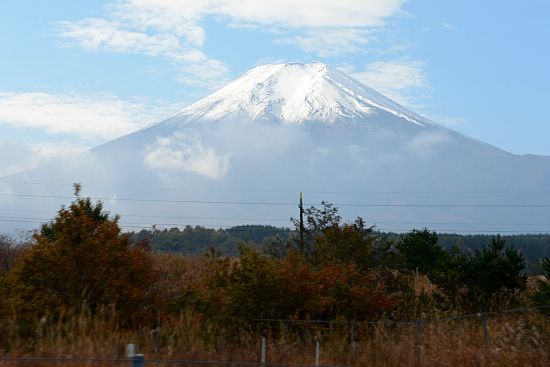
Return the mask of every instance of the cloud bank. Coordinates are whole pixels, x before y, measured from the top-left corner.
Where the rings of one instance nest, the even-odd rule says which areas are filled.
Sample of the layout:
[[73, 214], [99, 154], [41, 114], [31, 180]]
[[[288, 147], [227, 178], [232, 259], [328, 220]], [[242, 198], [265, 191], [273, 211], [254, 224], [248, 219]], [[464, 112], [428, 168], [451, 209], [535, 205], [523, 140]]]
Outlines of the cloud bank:
[[213, 90], [228, 81], [229, 68], [222, 62], [205, 54], [203, 48], [206, 39], [205, 22], [212, 19], [233, 27], [250, 27], [275, 34], [275, 43], [295, 45], [307, 53], [323, 56], [356, 53], [369, 42], [370, 31], [384, 25], [387, 19], [400, 13], [404, 0], [371, 0], [367, 1], [345, 0], [336, 2], [329, 0], [305, 0], [297, 2], [292, 0], [257, 1], [253, 0], [206, 0], [202, 1], [184, 0], [125, 0], [108, 4], [102, 17], [88, 18], [76, 21], [61, 21], [56, 24], [58, 36], [68, 44], [90, 50], [137, 54], [165, 58], [179, 67], [181, 72], [175, 79], [183, 83]]
[[150, 124], [165, 116], [170, 111], [174, 112], [174, 106], [157, 106], [153, 103], [148, 103], [142, 100], [125, 100], [112, 95], [103, 94], [95, 95], [61, 94], [54, 94], [39, 92], [18, 93], [10, 92], [0, 92], [0, 124], [20, 128], [30, 128], [39, 129], [52, 134], [64, 134], [91, 139], [95, 138], [106, 139], [112, 139], [131, 132]]
[[5, 139], [0, 139], [0, 177], [35, 168], [41, 165], [51, 163], [69, 157], [75, 156], [85, 151], [87, 147], [72, 143], [73, 142], [65, 141], [54, 143], [50, 143], [28, 144], [16, 141]]
[[146, 146], [145, 151], [144, 163], [149, 167], [164, 172], [171, 173], [186, 172], [195, 173], [208, 178], [215, 179], [220, 179], [225, 175], [229, 167], [229, 160], [230, 156], [227, 154], [218, 154], [215, 149], [204, 145], [200, 139], [193, 139], [182, 133], [178, 133], [167, 137], [157, 137], [155, 143]]
[[397, 61], [379, 61], [367, 64], [364, 68], [360, 69], [349, 67], [344, 67], [341, 69], [363, 83], [388, 97], [405, 106], [413, 108], [419, 108], [419, 102], [429, 93], [430, 89], [424, 69], [424, 64], [416, 60], [399, 60]]

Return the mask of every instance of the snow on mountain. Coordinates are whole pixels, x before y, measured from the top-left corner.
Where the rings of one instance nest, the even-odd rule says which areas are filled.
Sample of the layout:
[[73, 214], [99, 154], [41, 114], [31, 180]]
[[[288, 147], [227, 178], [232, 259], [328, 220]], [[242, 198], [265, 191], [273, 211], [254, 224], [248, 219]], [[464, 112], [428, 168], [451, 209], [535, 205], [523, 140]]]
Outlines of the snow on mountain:
[[223, 88], [209, 96], [193, 104], [171, 118], [166, 124], [177, 124], [184, 120], [187, 125], [207, 120], [216, 121], [224, 119], [247, 119], [257, 122], [264, 120], [281, 122], [287, 124], [299, 124], [312, 121], [330, 124], [343, 121], [366, 119], [381, 113], [388, 113], [421, 126], [432, 125], [428, 120], [410, 111], [366, 86], [358, 82], [339, 71], [320, 63], [316, 62], [308, 64], [291, 63], [287, 64], [273, 64], [258, 66]]
[[[37, 194], [41, 197], [0, 196], [0, 208], [16, 208], [20, 210], [47, 210], [51, 215], [66, 199], [41, 196], [70, 196], [70, 182], [81, 182], [84, 186], [84, 194], [104, 198], [106, 206], [122, 216], [122, 223], [129, 228], [157, 224], [162, 227], [198, 224], [214, 226], [248, 223], [288, 225], [288, 218], [296, 215], [295, 203], [298, 192], [304, 191], [307, 205], [325, 200], [339, 205], [345, 218], [360, 216], [382, 229], [399, 231], [424, 226], [444, 231], [541, 230], [550, 231], [550, 225], [535, 227], [533, 223], [544, 223], [550, 216], [550, 205], [550, 157], [516, 156], [443, 127], [403, 107], [343, 73], [320, 63], [300, 64], [259, 65], [223, 88], [154, 125], [114, 140], [77, 157], [0, 180], [0, 192], [19, 195]], [[0, 232], [9, 222], [0, 222]]]

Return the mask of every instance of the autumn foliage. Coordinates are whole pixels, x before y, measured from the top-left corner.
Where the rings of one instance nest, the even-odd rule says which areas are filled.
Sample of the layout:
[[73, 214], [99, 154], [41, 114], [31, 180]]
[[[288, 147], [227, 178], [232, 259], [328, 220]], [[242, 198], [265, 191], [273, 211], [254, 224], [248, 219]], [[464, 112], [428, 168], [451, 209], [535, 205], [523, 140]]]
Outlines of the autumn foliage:
[[[242, 242], [237, 257], [224, 256], [212, 250], [200, 257], [151, 252], [146, 241], [134, 244], [120, 229], [117, 216], [111, 217], [101, 204], [80, 196], [80, 187], [76, 186], [75, 199], [67, 208], [63, 207], [51, 222], [44, 224], [27, 246], [22, 247], [0, 237], [0, 354], [19, 348], [20, 353], [32, 353], [56, 341], [77, 348], [90, 344], [99, 350], [111, 349], [109, 343], [123, 345], [128, 335], [139, 340], [145, 335], [152, 338], [151, 330], [160, 330], [159, 339], [146, 340], [153, 353], [159, 344], [169, 356], [175, 346], [189, 346], [207, 353], [221, 348], [222, 338], [230, 349], [239, 346], [245, 350], [255, 350], [249, 342], [260, 333], [271, 332], [280, 336], [284, 328], [272, 320], [332, 320], [338, 325], [351, 325], [355, 322], [379, 320], [412, 320], [441, 317], [486, 309], [529, 304], [542, 305], [548, 300], [548, 282], [545, 278], [538, 281], [534, 292], [528, 296], [524, 291], [523, 259], [519, 253], [499, 239], [483, 250], [471, 254], [441, 247], [436, 234], [427, 230], [414, 231], [400, 236], [397, 244], [384, 240], [360, 218], [351, 223], [343, 223], [336, 209], [327, 203], [322, 209], [307, 209], [303, 240], [296, 236], [275, 240], [263, 249]], [[297, 329], [296, 347], [307, 335], [317, 338], [330, 332], [322, 326], [309, 329], [304, 322]], [[382, 351], [391, 335], [379, 330], [375, 334], [365, 329], [360, 335], [367, 347], [369, 338], [382, 336], [372, 348]], [[335, 353], [340, 353], [342, 341], [349, 337], [349, 330], [342, 329], [331, 335]], [[407, 338], [396, 341], [397, 345], [406, 346]], [[543, 267], [548, 272], [548, 260]]]
[[46, 316], [52, 316], [69, 311], [90, 310], [92, 313], [100, 307], [113, 306], [125, 320], [135, 319], [139, 320], [147, 309], [151, 300], [150, 285], [154, 278], [151, 255], [145, 246], [132, 246], [126, 236], [122, 234], [118, 225], [118, 218], [109, 218], [108, 213], [104, 211], [101, 203], [92, 203], [90, 199], [78, 197], [77, 189], [77, 199], [67, 208], [62, 208], [51, 222], [42, 226], [41, 230], [34, 235], [34, 242], [11, 272], [10, 277], [13, 287], [11, 294], [20, 311], [27, 317], [40, 318]]

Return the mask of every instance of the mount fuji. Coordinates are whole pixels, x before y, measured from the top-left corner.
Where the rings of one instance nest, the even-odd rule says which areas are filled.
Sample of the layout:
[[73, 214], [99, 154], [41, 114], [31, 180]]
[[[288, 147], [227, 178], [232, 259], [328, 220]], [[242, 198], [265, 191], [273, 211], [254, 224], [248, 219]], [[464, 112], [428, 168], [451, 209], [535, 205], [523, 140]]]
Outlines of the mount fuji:
[[[39, 220], [49, 218], [70, 195], [70, 182], [82, 182], [85, 195], [101, 198], [112, 212], [121, 214], [123, 226], [130, 228], [154, 225], [168, 227], [200, 224], [217, 227], [248, 223], [288, 225], [288, 218], [297, 215], [296, 203], [299, 191], [303, 191], [306, 205], [319, 204], [322, 200], [334, 203], [347, 220], [359, 215], [382, 230], [400, 231], [426, 226], [436, 230], [452, 232], [550, 232], [550, 156], [515, 155], [458, 133], [415, 113], [337, 70], [320, 63], [301, 64], [290, 63], [258, 66], [221, 89], [160, 122], [97, 147], [86, 153], [52, 165], [17, 174], [0, 180], [0, 207], [31, 211], [43, 210], [45, 214], [32, 214]], [[29, 222], [17, 222], [18, 227], [33, 226]]]

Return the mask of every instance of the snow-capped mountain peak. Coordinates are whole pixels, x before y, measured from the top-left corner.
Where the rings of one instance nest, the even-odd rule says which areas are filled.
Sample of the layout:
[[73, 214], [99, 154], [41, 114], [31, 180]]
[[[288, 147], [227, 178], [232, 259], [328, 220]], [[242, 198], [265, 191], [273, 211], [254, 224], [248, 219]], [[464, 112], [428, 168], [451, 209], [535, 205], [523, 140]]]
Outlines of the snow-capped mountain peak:
[[237, 119], [255, 122], [260, 121], [273, 121], [289, 124], [297, 124], [312, 121], [328, 124], [333, 124], [339, 121], [367, 120], [376, 114], [390, 114], [406, 120], [411, 123], [422, 126], [433, 125], [430, 121], [412, 112], [340, 71], [318, 62], [305, 64], [295, 63], [262, 65], [254, 68], [216, 92], [191, 105], [166, 121], [167, 124], [181, 123], [190, 124], [206, 121], [229, 121]]
[[[385, 97], [338, 70], [319, 63], [304, 64], [282, 64], [258, 66], [223, 88], [159, 123], [111, 141], [82, 155], [10, 177], [11, 182], [83, 182], [90, 196], [107, 197], [106, 204], [115, 212], [143, 218], [143, 223], [182, 227], [192, 223], [215, 227], [245, 223], [240, 218], [257, 218], [259, 223], [282, 224], [277, 220], [294, 216], [296, 193], [305, 190], [308, 203], [330, 202], [342, 208], [346, 218], [363, 217], [375, 224], [380, 223], [442, 223], [431, 229], [445, 231], [495, 231], [497, 227], [487, 227], [486, 223], [539, 223], [541, 216], [549, 216], [541, 207], [518, 208], [513, 205], [550, 202], [550, 157], [515, 156], [431, 122]], [[5, 202], [3, 206], [36, 209], [36, 198], [30, 197], [27, 185], [7, 184], [4, 190], [21, 196]], [[51, 201], [39, 204], [53, 213], [59, 207], [57, 186], [36, 186], [36, 194], [44, 199], [51, 195]], [[506, 230], [534, 230], [527, 225], [506, 225]], [[193, 221], [169, 219], [197, 217]]]

